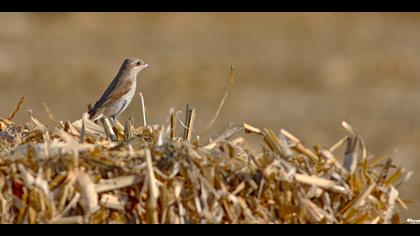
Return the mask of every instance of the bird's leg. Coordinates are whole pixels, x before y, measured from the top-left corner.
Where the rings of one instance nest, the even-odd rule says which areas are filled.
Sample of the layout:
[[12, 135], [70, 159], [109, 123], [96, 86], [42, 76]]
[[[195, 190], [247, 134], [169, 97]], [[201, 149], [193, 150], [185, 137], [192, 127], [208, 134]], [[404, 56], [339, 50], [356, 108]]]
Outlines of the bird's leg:
[[115, 127], [116, 125], [116, 117], [114, 116], [110, 118], [112, 125], [112, 127]]
[[105, 131], [106, 135], [112, 140], [116, 140], [116, 136], [113, 127], [112, 120], [111, 118], [103, 117], [100, 120], [102, 121]]

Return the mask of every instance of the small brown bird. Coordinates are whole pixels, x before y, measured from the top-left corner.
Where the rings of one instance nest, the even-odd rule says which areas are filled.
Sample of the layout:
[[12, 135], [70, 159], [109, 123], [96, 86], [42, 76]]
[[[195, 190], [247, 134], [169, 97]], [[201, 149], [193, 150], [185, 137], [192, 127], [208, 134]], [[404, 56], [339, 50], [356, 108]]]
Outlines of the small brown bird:
[[111, 118], [114, 122], [118, 117], [128, 106], [134, 97], [136, 88], [137, 74], [141, 71], [149, 66], [148, 64], [137, 58], [127, 58], [123, 63], [118, 73], [112, 81], [101, 97], [89, 111], [88, 110], [89, 117], [93, 122], [103, 117]]

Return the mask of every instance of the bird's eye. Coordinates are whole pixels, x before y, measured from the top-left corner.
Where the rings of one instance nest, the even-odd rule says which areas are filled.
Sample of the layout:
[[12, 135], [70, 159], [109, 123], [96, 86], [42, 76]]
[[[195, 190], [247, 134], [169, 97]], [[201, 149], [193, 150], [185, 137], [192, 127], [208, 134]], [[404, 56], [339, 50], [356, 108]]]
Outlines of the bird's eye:
[[136, 63], [136, 66], [140, 66], [141, 64], [140, 60], [139, 62]]

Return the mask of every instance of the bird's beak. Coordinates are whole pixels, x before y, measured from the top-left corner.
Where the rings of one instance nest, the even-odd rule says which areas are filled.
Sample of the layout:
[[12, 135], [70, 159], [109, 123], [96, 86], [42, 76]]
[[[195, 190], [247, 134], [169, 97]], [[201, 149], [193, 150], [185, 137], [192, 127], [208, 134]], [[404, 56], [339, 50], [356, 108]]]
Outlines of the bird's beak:
[[144, 67], [145, 68], [149, 67], [149, 64], [145, 64]]

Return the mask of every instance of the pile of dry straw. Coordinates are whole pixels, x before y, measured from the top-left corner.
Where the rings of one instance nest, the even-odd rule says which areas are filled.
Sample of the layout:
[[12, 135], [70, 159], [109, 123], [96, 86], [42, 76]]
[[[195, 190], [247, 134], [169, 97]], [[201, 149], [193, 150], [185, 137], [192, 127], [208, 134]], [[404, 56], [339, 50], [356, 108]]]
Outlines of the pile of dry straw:
[[[342, 124], [349, 134], [331, 147], [320, 146], [308, 147], [287, 131], [275, 132], [269, 129], [260, 129], [247, 124], [237, 127], [230, 127], [223, 134], [203, 145], [192, 134], [195, 111], [187, 108], [186, 121], [181, 123], [172, 111], [167, 125], [157, 125], [134, 128], [129, 120], [123, 127], [120, 123], [113, 129], [109, 129], [107, 120], [102, 125], [93, 123], [85, 117], [75, 122], [54, 121], [55, 125], [48, 126], [42, 123], [30, 113], [30, 121], [24, 125], [12, 122], [14, 114], [8, 119], [0, 118], [0, 223], [399, 223], [399, 210], [406, 207], [406, 202], [400, 198], [397, 188], [411, 176], [412, 172], [405, 173], [403, 169], [392, 164], [389, 158], [368, 156], [363, 140], [351, 126], [344, 122]], [[258, 152], [250, 148], [245, 139], [249, 135], [260, 136], [262, 150]], [[184, 133], [179, 135], [175, 131], [177, 125], [183, 127]]]

